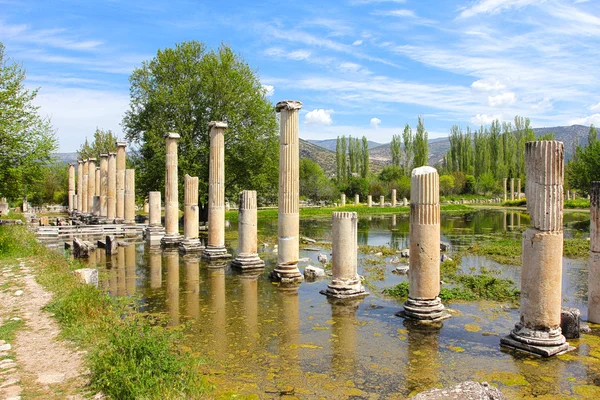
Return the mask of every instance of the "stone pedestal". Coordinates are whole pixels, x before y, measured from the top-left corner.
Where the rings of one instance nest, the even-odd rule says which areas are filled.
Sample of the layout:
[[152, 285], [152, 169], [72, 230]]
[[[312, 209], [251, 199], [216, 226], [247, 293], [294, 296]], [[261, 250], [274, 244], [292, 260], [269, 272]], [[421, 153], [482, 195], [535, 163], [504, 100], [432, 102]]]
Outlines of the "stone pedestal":
[[391, 203], [392, 207], [396, 207], [397, 200], [396, 198], [397, 194], [396, 189], [392, 189], [391, 194]]
[[77, 181], [77, 205], [76, 205], [78, 212], [82, 213], [83, 207], [83, 174], [84, 176], [83, 169], [83, 162], [82, 160], [78, 160]]
[[124, 203], [124, 223], [130, 225], [135, 225], [135, 169], [125, 169], [125, 180]]
[[384, 206], [385, 208], [385, 200], [384, 196], [380, 196], [379, 206], [383, 208]]
[[187, 253], [198, 252], [204, 249], [199, 238], [199, 219], [198, 196], [198, 177], [192, 177], [186, 174], [184, 180], [184, 237], [179, 246], [179, 251], [184, 254]]
[[165, 234], [161, 240], [161, 245], [165, 247], [177, 246], [181, 240], [179, 233], [179, 227], [178, 223], [179, 217], [178, 188], [178, 142], [180, 135], [176, 133], [168, 133], [165, 135], [166, 147], [166, 165], [165, 188]]
[[299, 257], [299, 121], [298, 116], [302, 103], [297, 101], [283, 101], [276, 104], [276, 111], [280, 113], [280, 142], [278, 224], [278, 264], [271, 274], [271, 279], [287, 284], [293, 284], [303, 281], [303, 276], [299, 270], [297, 265]]
[[370, 207], [368, 208], [372, 207], [372, 195], [368, 195], [367, 198], [367, 207]]
[[332, 235], [332, 266], [333, 278], [326, 290], [321, 291], [322, 294], [335, 298], [348, 299], [367, 296], [368, 295], [361, 283], [360, 278], [357, 272], [358, 253], [357, 234], [358, 229], [357, 224], [358, 218], [356, 212], [333, 212], [332, 220], [333, 224]]
[[237, 257], [233, 260], [231, 265], [239, 268], [244, 271], [247, 271], [264, 268], [265, 262], [259, 258], [257, 251], [257, 204], [256, 191], [245, 191], [240, 192], [239, 201], [239, 232], [238, 237], [239, 245]]
[[355, 194], [354, 199], [354, 201], [355, 205], [359, 205], [360, 203], [360, 199], [359, 194]]
[[153, 246], [161, 245], [161, 239], [165, 236], [165, 231], [162, 225], [161, 218], [161, 193], [158, 191], [153, 191], [149, 193], [149, 224], [145, 231], [145, 238], [148, 245]]
[[510, 178], [510, 200], [513, 201], [514, 199], [514, 178]]
[[504, 198], [504, 202], [508, 201], [507, 200], [507, 178], [503, 178], [503, 182]]
[[124, 221], [125, 205], [125, 180], [126, 158], [126, 142], [117, 142], [116, 163], [116, 222], [120, 223]]
[[76, 206], [73, 201], [73, 197], [75, 193], [75, 168], [73, 164], [69, 164], [68, 167], [68, 212], [72, 212]]
[[590, 255], [588, 267], [588, 321], [594, 323], [600, 323], [600, 181], [595, 181], [591, 183], [590, 194]]
[[109, 153], [108, 160], [107, 179], [108, 183], [107, 190], [107, 221], [113, 223], [116, 217], [116, 153]]
[[523, 233], [523, 256], [521, 274], [521, 306], [520, 320], [508, 336], [501, 340], [501, 344], [508, 347], [548, 357], [568, 350], [569, 346], [561, 332], [561, 300], [563, 229], [563, 171], [564, 149], [562, 141], [537, 141], [526, 143], [525, 159], [527, 179], [526, 194], [528, 211], [531, 217], [531, 227]]
[[209, 123], [210, 135], [209, 183], [208, 214], [208, 240], [207, 245], [202, 255], [203, 259], [212, 260], [226, 259], [232, 256], [226, 252], [225, 243], [225, 170], [224, 147], [224, 133], [228, 123], [213, 121]]
[[105, 221], [107, 219], [108, 189], [108, 154], [100, 154], [100, 194], [100, 218]]
[[439, 191], [439, 177], [436, 169], [428, 166], [413, 169], [411, 179], [410, 229], [409, 248], [410, 252], [409, 265], [409, 294], [403, 310], [399, 315], [416, 321], [429, 323], [436, 322], [451, 317], [444, 309], [439, 297], [440, 289], [440, 214]]
[[346, 203], [346, 196], [343, 192], [340, 197], [341, 207], [345, 207]]
[[93, 199], [95, 195], [95, 191], [96, 185], [95, 186], [96, 168], [96, 158], [88, 158], [88, 187], [87, 192], [88, 200], [87, 204], [88, 208], [88, 213], [93, 214]]
[[[86, 159], [83, 163], [83, 168], [82, 191], [82, 207], [81, 212], [86, 215], [89, 211], [88, 210], [88, 192], [89, 182], [88, 184], [89, 179], [88, 175], [89, 169], [89, 165], [87, 160]], [[90, 206], [91, 208], [91, 203]]]

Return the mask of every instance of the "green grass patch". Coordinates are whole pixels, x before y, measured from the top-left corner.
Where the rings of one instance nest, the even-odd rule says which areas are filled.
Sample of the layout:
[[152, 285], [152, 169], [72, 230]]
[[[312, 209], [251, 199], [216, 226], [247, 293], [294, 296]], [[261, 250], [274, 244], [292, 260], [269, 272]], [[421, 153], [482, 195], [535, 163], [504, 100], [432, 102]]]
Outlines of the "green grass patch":
[[363, 245], [359, 245], [359, 253], [367, 255], [371, 255], [379, 253], [384, 257], [390, 256], [398, 254], [397, 250], [387, 246], [381, 246]]
[[526, 198], [520, 198], [522, 199], [508, 200], [503, 202], [502, 205], [502, 206], [509, 207], [521, 207], [526, 206], [527, 200], [526, 202]]
[[485, 256], [492, 260], [504, 265], [521, 265], [522, 246], [521, 239], [517, 237], [505, 235], [498, 235], [500, 236], [492, 237], [486, 241], [480, 241], [469, 246], [463, 253], [469, 254]]
[[0, 328], [0, 339], [10, 343], [14, 341], [17, 330], [24, 326], [24, 321], [20, 319], [18, 320], [9, 320], [4, 323]]
[[7, 215], [4, 215], [0, 216], [0, 220], [19, 220], [25, 222], [25, 218], [22, 213], [19, 213], [11, 212]]
[[564, 203], [564, 208], [573, 209], [589, 209], [590, 207], [590, 200], [586, 198], [577, 198], [579, 199], [571, 200], [565, 200]]
[[586, 239], [572, 238], [564, 239], [563, 250], [563, 256], [570, 258], [585, 258], [589, 257], [590, 251], [590, 241]]

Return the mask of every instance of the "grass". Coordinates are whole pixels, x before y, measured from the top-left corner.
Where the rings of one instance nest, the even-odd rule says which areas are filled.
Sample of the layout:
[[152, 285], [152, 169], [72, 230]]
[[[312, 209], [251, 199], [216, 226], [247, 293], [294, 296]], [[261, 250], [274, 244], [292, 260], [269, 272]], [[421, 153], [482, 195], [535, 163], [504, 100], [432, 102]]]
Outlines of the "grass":
[[585, 198], [577, 198], [579, 199], [571, 200], [565, 200], [564, 203], [564, 208], [575, 209], [589, 209], [590, 207], [590, 200]]
[[464, 252], [466, 254], [478, 255], [485, 256], [492, 260], [501, 264], [510, 265], [521, 265], [522, 245], [520, 238], [502, 234], [500, 235], [491, 237], [488, 241], [483, 241], [474, 243], [467, 248]]
[[570, 238], [568, 239], [564, 239], [563, 248], [563, 256], [570, 258], [585, 258], [589, 257], [590, 251], [590, 243], [587, 239]]
[[526, 202], [526, 198], [520, 198], [522, 199], [508, 200], [503, 202], [502, 205], [502, 206], [509, 207], [519, 207], [526, 206], [527, 200]]
[[5, 341], [9, 343], [13, 343], [17, 330], [19, 329], [24, 325], [24, 321], [20, 319], [16, 320], [9, 320], [4, 323], [0, 328], [0, 339]]
[[7, 215], [4, 215], [0, 216], [0, 220], [19, 220], [25, 222], [25, 218], [24, 218], [23, 214], [19, 213], [11, 212]]
[[94, 287], [79, 283], [71, 271], [83, 267], [79, 262], [70, 260], [36, 242], [34, 235], [24, 227], [18, 226], [0, 227], [0, 261], [5, 262], [19, 258], [36, 256], [33, 266], [37, 280], [45, 289], [53, 293], [53, 300], [46, 308], [54, 314], [61, 327], [63, 337], [76, 343], [86, 350], [86, 361], [91, 372], [90, 381], [91, 388], [115, 399], [134, 399], [195, 398], [207, 392], [210, 388], [204, 382], [195, 358], [184, 350], [183, 338], [179, 331], [168, 329], [158, 320], [134, 310], [129, 299], [111, 297]]

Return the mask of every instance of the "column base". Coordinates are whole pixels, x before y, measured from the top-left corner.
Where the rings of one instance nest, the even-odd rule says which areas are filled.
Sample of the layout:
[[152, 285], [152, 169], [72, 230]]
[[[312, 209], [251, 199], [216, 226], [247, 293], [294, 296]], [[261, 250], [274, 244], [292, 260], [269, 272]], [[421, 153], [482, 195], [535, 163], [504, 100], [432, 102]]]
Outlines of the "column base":
[[501, 345], [510, 348], [546, 357], [561, 354], [574, 349], [566, 342], [566, 338], [562, 334], [560, 327], [554, 329], [542, 330], [534, 330], [524, 327], [521, 323], [517, 323], [509, 335], [501, 339]]
[[439, 297], [431, 300], [422, 300], [413, 299], [409, 297], [404, 305], [404, 310], [395, 314], [397, 316], [425, 323], [438, 322], [450, 318], [450, 314], [446, 312], [444, 307]]
[[274, 270], [270, 274], [270, 278], [272, 281], [279, 282], [283, 284], [292, 284], [301, 283], [304, 279], [303, 275], [298, 268], [297, 263], [294, 262], [293, 264], [278, 264]]
[[198, 253], [205, 249], [200, 240], [201, 239], [185, 239], [180, 242], [179, 247], [179, 252], [183, 254], [190, 253]]
[[149, 246], [157, 246], [161, 245], [161, 240], [165, 235], [165, 231], [163, 227], [154, 227], [148, 226], [144, 231], [145, 238], [146, 242]]
[[179, 243], [183, 240], [181, 235], [164, 235], [160, 241], [162, 248], [178, 247]]
[[122, 218], [118, 218], [118, 217], [114, 219], [114, 223], [117, 224], [122, 224], [124, 223], [124, 219]]
[[243, 271], [247, 271], [259, 269], [263, 269], [265, 265], [265, 262], [259, 258], [258, 254], [239, 253], [231, 263], [232, 267], [240, 268]]
[[331, 298], [342, 299], [347, 299], [362, 298], [368, 296], [369, 294], [361, 284], [359, 279], [349, 280], [334, 279], [331, 283], [327, 285], [327, 289], [319, 292]]
[[232, 257], [230, 253], [229, 255], [225, 246], [206, 246], [202, 254], [202, 258], [209, 261], [212, 261], [228, 259]]

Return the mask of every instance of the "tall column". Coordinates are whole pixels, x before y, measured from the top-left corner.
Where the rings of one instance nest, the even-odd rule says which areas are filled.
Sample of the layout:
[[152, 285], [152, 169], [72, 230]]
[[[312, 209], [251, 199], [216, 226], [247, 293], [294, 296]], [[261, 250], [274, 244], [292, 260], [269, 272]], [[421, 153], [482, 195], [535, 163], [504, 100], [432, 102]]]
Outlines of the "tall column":
[[208, 197], [208, 240], [206, 248], [203, 253], [203, 258], [210, 260], [214, 260], [230, 258], [231, 256], [225, 247], [225, 172], [224, 145], [224, 132], [227, 127], [227, 123], [218, 121], [209, 122], [210, 136], [209, 180]]
[[591, 182], [590, 195], [590, 254], [588, 272], [588, 321], [594, 323], [600, 323], [600, 181]]
[[256, 191], [243, 190], [239, 196], [239, 237], [238, 241], [239, 245], [237, 257], [232, 262], [232, 266], [237, 267], [245, 271], [264, 268], [265, 262], [259, 258], [257, 251], [257, 196]]
[[385, 199], [383, 195], [381, 195], [380, 198], [380, 204], [379, 204], [381, 208], [385, 207]]
[[145, 231], [147, 244], [151, 246], [161, 245], [161, 240], [165, 233], [165, 231], [162, 225], [161, 216], [161, 192], [157, 191], [149, 192], [149, 224]]
[[93, 214], [93, 199], [95, 195], [95, 190], [96, 162], [96, 158], [88, 158], [88, 189], [87, 193], [88, 201], [87, 206], [88, 204], [88, 213]]
[[372, 207], [372, 195], [368, 195], [367, 198], [367, 205], [369, 208]]
[[125, 169], [125, 180], [124, 203], [124, 223], [131, 225], [135, 224], [135, 169]]
[[95, 184], [94, 195], [96, 196], [100, 196], [100, 190], [101, 178], [100, 169], [98, 165], [95, 169], [95, 181], [94, 179]]
[[343, 192], [340, 197], [341, 203], [341, 207], [345, 207], [346, 203], [346, 196]]
[[113, 223], [116, 217], [116, 153], [112, 152], [108, 154], [108, 170], [107, 205], [107, 218], [108, 222]]
[[98, 218], [100, 214], [100, 196], [93, 196], [92, 199], [92, 210], [91, 212], [94, 217]]
[[68, 212], [72, 212], [75, 206], [73, 201], [73, 197], [75, 193], [75, 168], [74, 166], [71, 162], [68, 166]]
[[161, 245], [166, 246], [177, 246], [181, 240], [179, 233], [179, 214], [178, 191], [178, 142], [180, 135], [176, 133], [165, 133], [166, 149], [166, 164], [165, 187], [165, 234], [161, 240]]
[[521, 178], [518, 178], [517, 181], [517, 188], [516, 186], [517, 194], [517, 199], [521, 199]]
[[199, 237], [199, 219], [198, 196], [198, 177], [192, 177], [186, 174], [184, 180], [184, 237], [179, 246], [179, 251], [183, 253], [197, 252], [205, 248], [201, 244]]
[[514, 199], [514, 182], [515, 184], [514, 178], [510, 178], [510, 200], [513, 201]]
[[396, 189], [392, 189], [391, 194], [391, 203], [392, 207], [395, 207], [397, 202], [396, 196], [397, 194]]
[[108, 154], [101, 154], [100, 157], [100, 212], [100, 216], [103, 221], [107, 218], [107, 205], [108, 183]]
[[332, 235], [332, 269], [333, 277], [332, 282], [328, 285], [326, 290], [321, 291], [322, 294], [335, 298], [346, 299], [350, 298], [363, 297], [368, 295], [361, 283], [360, 278], [357, 272], [358, 254], [357, 234], [358, 230], [357, 225], [358, 218], [356, 212], [333, 212], [332, 219], [333, 226]]
[[279, 178], [278, 223], [278, 264], [271, 274], [271, 279], [285, 283], [297, 283], [303, 281], [303, 276], [300, 272], [297, 265], [299, 257], [299, 120], [298, 115], [303, 103], [297, 101], [283, 101], [276, 104], [276, 111], [280, 113], [280, 145]]
[[451, 317], [445, 312], [439, 296], [440, 290], [440, 214], [439, 191], [439, 177], [436, 169], [428, 166], [413, 169], [411, 179], [410, 227], [409, 236], [409, 248], [410, 252], [409, 265], [409, 291], [408, 298], [404, 305], [404, 312], [399, 313], [400, 316], [419, 321], [439, 321]]
[[117, 142], [116, 145], [117, 147], [116, 158], [116, 219], [118, 223], [122, 223], [124, 219], [125, 207], [125, 180], [126, 158], [126, 142]]
[[504, 198], [504, 202], [508, 201], [507, 200], [507, 178], [503, 178], [503, 182]]
[[89, 177], [88, 174], [89, 168], [88, 160], [83, 161], [83, 169], [82, 192], [82, 213], [88, 214], [88, 185], [89, 187], [88, 181]]
[[359, 205], [360, 203], [360, 198], [359, 194], [355, 194], [354, 199], [354, 201], [355, 205]]
[[76, 206], [79, 213], [83, 212], [83, 195], [82, 197], [83, 189], [83, 162], [82, 160], [78, 160], [77, 181], [77, 204]]
[[501, 340], [502, 345], [548, 357], [568, 350], [569, 346], [561, 331], [561, 299], [563, 235], [563, 206], [564, 144], [558, 141], [526, 142], [525, 160], [527, 183], [526, 188], [527, 208], [531, 218], [531, 226], [523, 234], [522, 251], [520, 320], [508, 336]]

